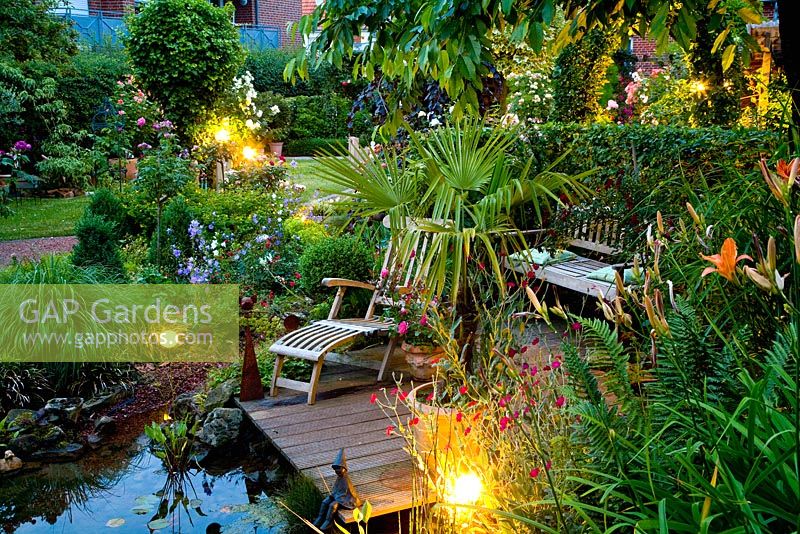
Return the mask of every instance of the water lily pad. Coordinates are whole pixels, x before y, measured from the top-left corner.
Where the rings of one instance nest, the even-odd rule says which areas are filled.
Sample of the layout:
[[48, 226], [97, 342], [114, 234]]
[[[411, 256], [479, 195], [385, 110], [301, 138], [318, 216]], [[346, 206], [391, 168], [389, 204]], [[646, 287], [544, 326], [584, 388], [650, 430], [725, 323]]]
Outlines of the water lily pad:
[[201, 506], [203, 502], [202, 499], [192, 499], [191, 501], [190, 499], [189, 506], [192, 508], [197, 508]]
[[152, 495], [145, 495], [136, 497], [134, 502], [138, 505], [150, 505], [159, 503], [160, 501], [159, 497]]
[[140, 505], [131, 509], [131, 510], [134, 514], [141, 515], [146, 515], [152, 512], [152, 506], [143, 505]]
[[125, 524], [125, 519], [121, 518], [115, 518], [107, 521], [106, 526], [110, 528], [117, 528]]
[[166, 528], [169, 526], [169, 522], [165, 519], [156, 519], [151, 521], [147, 525], [149, 529], [153, 530], [157, 530]]

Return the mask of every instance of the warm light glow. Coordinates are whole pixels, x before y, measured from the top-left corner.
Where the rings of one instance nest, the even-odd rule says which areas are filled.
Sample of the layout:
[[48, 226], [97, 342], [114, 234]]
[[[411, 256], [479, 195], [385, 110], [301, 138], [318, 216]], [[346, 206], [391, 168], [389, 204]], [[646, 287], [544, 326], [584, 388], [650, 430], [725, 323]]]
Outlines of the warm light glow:
[[701, 81], [696, 81], [692, 83], [691, 87], [694, 92], [705, 92], [707, 89], [706, 85]]
[[483, 490], [483, 486], [479, 477], [473, 473], [467, 473], [461, 475], [454, 479], [449, 477], [445, 486], [445, 491], [443, 497], [446, 503], [461, 505], [473, 505], [478, 501]]
[[252, 160], [256, 159], [257, 155], [257, 151], [253, 148], [248, 146], [245, 146], [242, 151], [243, 157], [248, 160]]
[[228, 130], [224, 128], [220, 128], [215, 134], [215, 140], [219, 143], [227, 143], [230, 139], [230, 134]]

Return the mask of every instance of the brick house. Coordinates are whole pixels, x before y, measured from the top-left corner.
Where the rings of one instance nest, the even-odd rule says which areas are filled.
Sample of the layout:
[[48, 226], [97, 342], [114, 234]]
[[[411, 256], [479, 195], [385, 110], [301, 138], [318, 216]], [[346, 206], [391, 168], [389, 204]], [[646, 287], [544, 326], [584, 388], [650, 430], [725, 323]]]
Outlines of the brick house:
[[[231, 0], [236, 8], [234, 22], [238, 25], [276, 28], [279, 32], [281, 37], [280, 42], [285, 45], [288, 41], [286, 34], [286, 28], [289, 23], [298, 21], [301, 16], [313, 10], [317, 4], [315, 0]], [[119, 18], [147, 0], [67, 0], [67, 6], [74, 15], [89, 15], [93, 16], [101, 14], [105, 18]], [[221, 5], [225, 0], [209, 0], [216, 5]]]

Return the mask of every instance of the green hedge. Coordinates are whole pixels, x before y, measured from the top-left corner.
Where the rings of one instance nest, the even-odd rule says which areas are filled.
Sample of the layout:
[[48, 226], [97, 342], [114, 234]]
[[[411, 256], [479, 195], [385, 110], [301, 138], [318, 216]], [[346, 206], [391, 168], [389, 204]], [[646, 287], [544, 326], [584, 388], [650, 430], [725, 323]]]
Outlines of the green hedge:
[[315, 138], [310, 138], [289, 140], [284, 143], [283, 152], [284, 156], [315, 156], [319, 151], [337, 153], [347, 148], [347, 138]]
[[296, 84], [284, 81], [283, 75], [284, 69], [289, 60], [295, 56], [296, 52], [290, 49], [268, 49], [249, 53], [241, 72], [248, 70], [254, 77], [253, 84], [255, 89], [260, 92], [269, 91], [286, 96], [311, 95], [327, 94], [341, 90], [343, 81], [349, 78], [348, 72], [343, 69], [337, 69], [331, 65], [325, 63], [315, 70], [310, 72], [308, 80], [298, 80]]
[[77, 130], [83, 129], [89, 130], [93, 116], [106, 97], [113, 94], [116, 82], [132, 73], [126, 57], [123, 51], [110, 50], [106, 52], [81, 52], [75, 56], [57, 81], [57, 90], [60, 98], [65, 102], [68, 112], [67, 122]]
[[649, 180], [672, 179], [680, 172], [690, 179], [698, 177], [698, 173], [713, 173], [723, 168], [749, 169], [756, 165], [761, 155], [771, 155], [781, 142], [781, 134], [764, 130], [711, 128], [688, 128], [642, 125], [612, 125], [596, 124], [587, 126], [572, 124], [549, 123], [528, 128], [525, 133], [526, 144], [542, 169], [569, 150], [569, 154], [556, 169], [575, 174], [597, 167], [599, 179], [632, 177], [636, 174]]

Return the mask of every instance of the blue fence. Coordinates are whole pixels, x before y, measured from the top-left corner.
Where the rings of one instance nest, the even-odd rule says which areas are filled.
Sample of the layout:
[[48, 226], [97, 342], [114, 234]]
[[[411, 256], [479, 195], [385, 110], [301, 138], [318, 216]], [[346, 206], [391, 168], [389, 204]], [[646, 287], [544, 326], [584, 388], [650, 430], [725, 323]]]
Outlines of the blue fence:
[[[122, 38], [127, 32], [123, 18], [126, 13], [94, 10], [89, 11], [67, 9], [60, 10], [57, 14], [71, 21], [74, 29], [78, 32], [79, 40], [89, 46], [122, 46]], [[241, 44], [249, 50], [257, 50], [269, 48], [279, 48], [281, 44], [281, 32], [277, 27], [254, 25], [239, 25]]]

